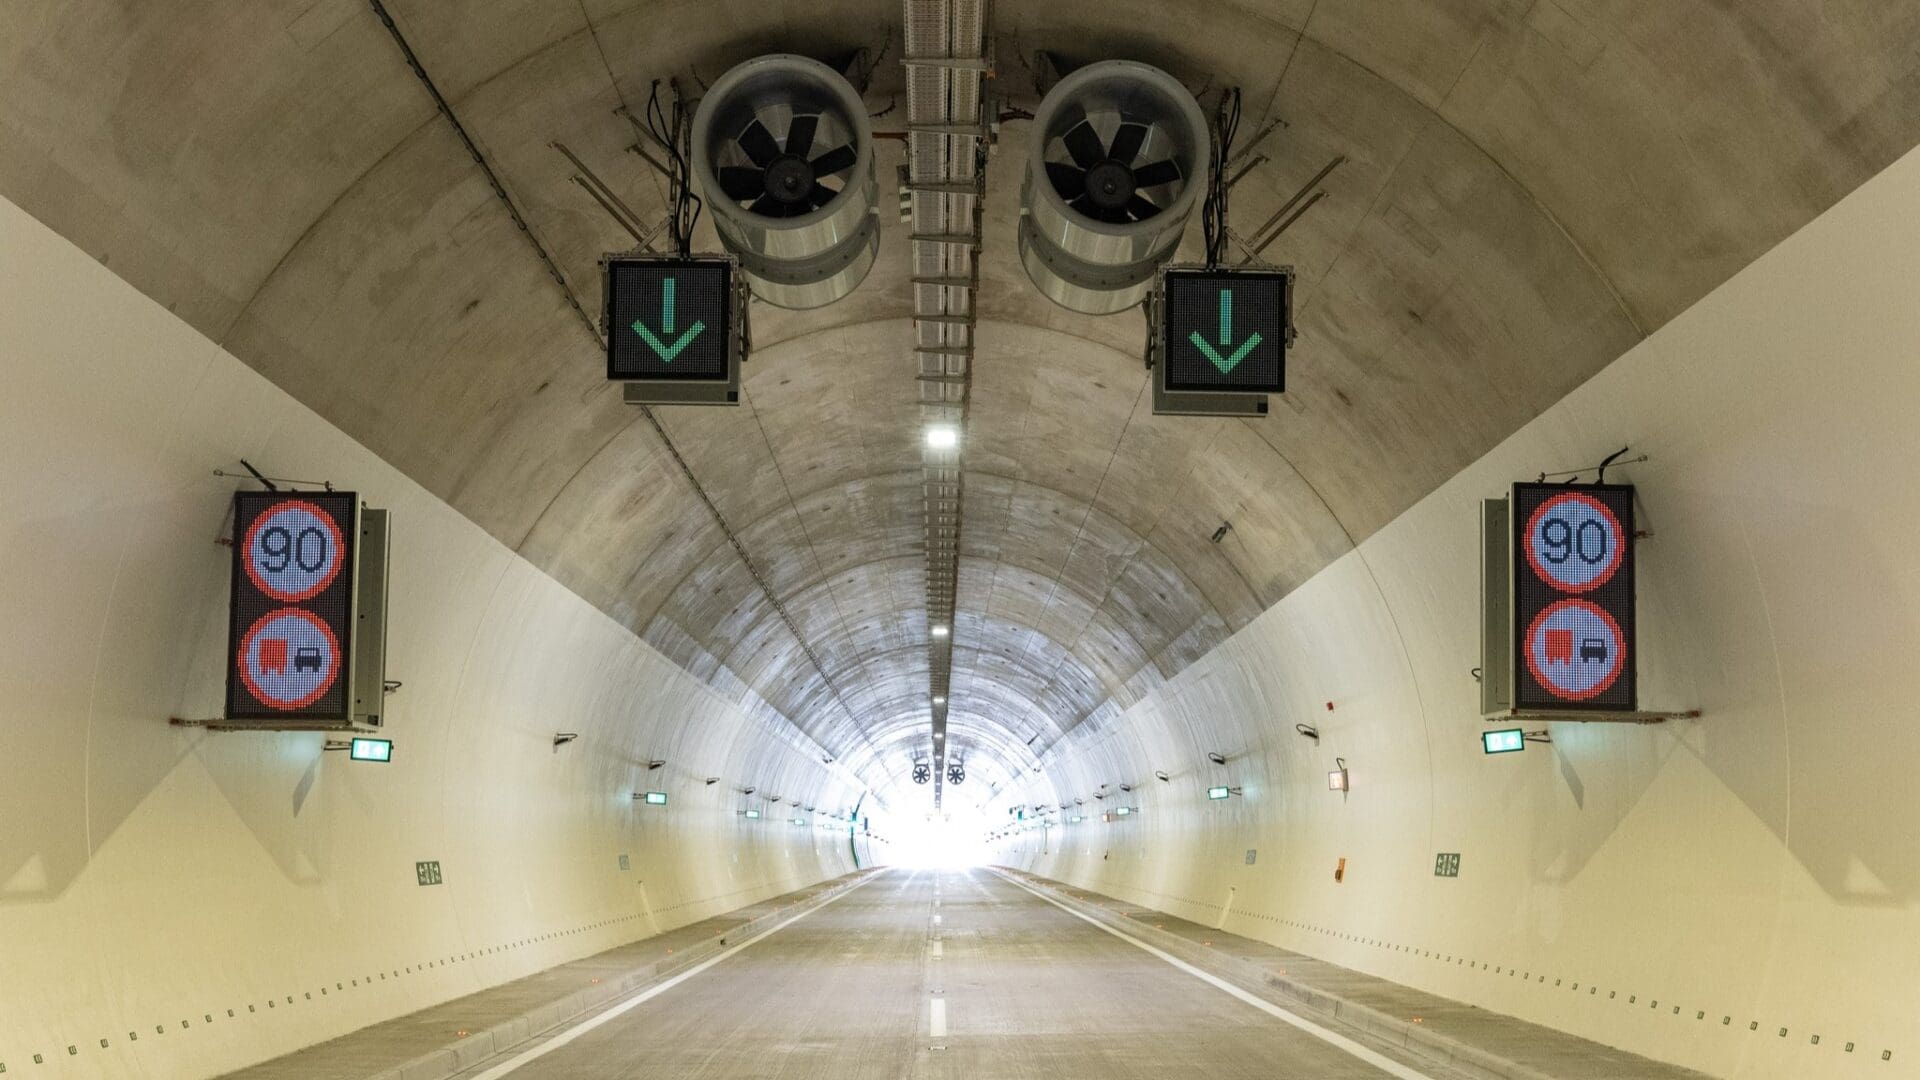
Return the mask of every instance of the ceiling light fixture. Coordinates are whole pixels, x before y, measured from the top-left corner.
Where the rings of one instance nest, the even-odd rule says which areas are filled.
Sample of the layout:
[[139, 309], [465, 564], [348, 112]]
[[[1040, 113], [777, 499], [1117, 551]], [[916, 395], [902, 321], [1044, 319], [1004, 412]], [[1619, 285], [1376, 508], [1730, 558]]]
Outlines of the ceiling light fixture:
[[925, 435], [925, 443], [928, 448], [939, 450], [950, 449], [957, 447], [959, 435], [957, 428], [947, 425], [938, 425], [927, 428]]
[[943, 625], [937, 625], [932, 627], [930, 632], [932, 637], [937, 638], [944, 638], [948, 636], [950, 631], [948, 627]]

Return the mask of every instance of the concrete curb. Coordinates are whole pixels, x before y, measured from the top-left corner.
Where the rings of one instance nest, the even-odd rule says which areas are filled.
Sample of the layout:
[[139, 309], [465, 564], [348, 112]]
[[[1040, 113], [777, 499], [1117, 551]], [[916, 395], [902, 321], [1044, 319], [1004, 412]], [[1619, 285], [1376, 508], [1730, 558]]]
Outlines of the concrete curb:
[[634, 968], [618, 978], [607, 979], [532, 1010], [441, 1046], [392, 1068], [367, 1075], [363, 1080], [446, 1080], [573, 1021], [601, 1009], [739, 944], [775, 924], [811, 911], [870, 879], [872, 870], [853, 879], [825, 889], [793, 905], [760, 915], [727, 931], [724, 935], [686, 947], [667, 958]]
[[1196, 967], [1251, 991], [1272, 990], [1279, 1003], [1323, 1023], [1408, 1051], [1436, 1065], [1447, 1067], [1481, 1080], [1558, 1080], [1551, 1075], [1483, 1048], [1275, 972], [1262, 965], [1247, 962], [1080, 900], [1050, 880], [1000, 868], [1002, 873], [1107, 926], [1121, 930]]

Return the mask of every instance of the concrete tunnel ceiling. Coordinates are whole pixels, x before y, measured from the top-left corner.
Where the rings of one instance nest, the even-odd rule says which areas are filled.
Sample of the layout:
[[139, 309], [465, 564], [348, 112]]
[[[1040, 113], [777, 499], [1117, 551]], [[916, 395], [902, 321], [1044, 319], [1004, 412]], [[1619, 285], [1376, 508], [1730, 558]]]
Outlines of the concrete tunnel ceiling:
[[[1284, 120], [1233, 199], [1236, 222], [1259, 222], [1336, 157], [1321, 202], [1268, 253], [1299, 268], [1299, 341], [1286, 395], [1260, 422], [1152, 417], [1137, 311], [1095, 320], [1053, 307], [1028, 284], [1014, 257], [1024, 126], [1011, 119], [990, 163], [948, 736], [972, 773], [961, 799], [997, 790], [1075, 725], [1116, 716], [1920, 139], [1915, 5], [1505, 0], [1059, 0], [997, 10], [995, 94], [1011, 107], [1038, 101], [1034, 54], [1147, 60], [1175, 73], [1211, 107], [1220, 86], [1245, 88], [1244, 135]], [[21, 0], [0, 37], [0, 187], [12, 198], [671, 658], [747, 708], [785, 716], [897, 807], [910, 805], [909, 762], [930, 748], [919, 442], [905, 229], [888, 215], [877, 267], [854, 296], [811, 313], [757, 306], [741, 409], [661, 409], [659, 423], [806, 640], [797, 643], [651, 426], [605, 381], [598, 349], [364, 0], [142, 5], [93, 0]], [[834, 57], [866, 49], [875, 129], [900, 127], [899, 4], [872, 0], [463, 5], [387, 0], [392, 16], [589, 313], [597, 309], [599, 255], [631, 246], [548, 144], [562, 141], [649, 219], [664, 204], [659, 179], [624, 150], [634, 135], [615, 107], [643, 107], [651, 79], [711, 80], [732, 63], [771, 50]], [[901, 144], [881, 139], [878, 175], [890, 183]]]

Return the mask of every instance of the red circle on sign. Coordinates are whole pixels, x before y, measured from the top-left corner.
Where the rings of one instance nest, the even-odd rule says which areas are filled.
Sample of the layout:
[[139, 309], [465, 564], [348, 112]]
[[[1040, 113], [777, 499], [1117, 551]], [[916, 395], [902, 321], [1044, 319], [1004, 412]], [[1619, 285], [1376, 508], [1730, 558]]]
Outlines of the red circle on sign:
[[[249, 579], [265, 595], [283, 602], [303, 602], [316, 596], [331, 584], [339, 572], [344, 556], [344, 538], [334, 518], [315, 504], [305, 500], [293, 499], [275, 504], [256, 518], [248, 529], [241, 555]], [[258, 535], [264, 524], [280, 512], [291, 508], [301, 509], [309, 513], [325, 526], [330, 535], [330, 562], [325, 572], [314, 585], [299, 593], [275, 589], [260, 576], [252, 555]]]
[[[1602, 608], [1586, 600], [1564, 599], [1549, 605], [1532, 619], [1522, 645], [1528, 669], [1537, 684], [1557, 697], [1572, 701], [1584, 701], [1600, 695], [1610, 689], [1624, 669], [1626, 657], [1625, 638], [1616, 620]], [[1552, 614], [1570, 608], [1582, 609], [1601, 618], [1613, 637], [1610, 646], [1613, 662], [1607, 675], [1593, 686], [1583, 690], [1564, 690], [1541, 670], [1535, 653], [1534, 642], [1543, 622]]]
[[[1559, 591], [1577, 594], [1589, 592], [1609, 581], [1621, 564], [1627, 542], [1622, 526], [1609, 507], [1599, 500], [1585, 493], [1570, 492], [1554, 496], [1536, 507], [1527, 524], [1522, 545], [1528, 562], [1538, 579]], [[1548, 510], [1567, 502], [1579, 502], [1601, 515], [1615, 540], [1609, 565], [1582, 585], [1567, 585], [1541, 565], [1535, 547], [1535, 540], [1543, 517]]]
[[[341, 664], [341, 652], [338, 640], [330, 626], [311, 612], [297, 608], [282, 608], [268, 613], [256, 621], [243, 638], [236, 658], [237, 668], [244, 684], [255, 699], [271, 708], [292, 711], [312, 705], [328, 692], [337, 680]], [[319, 629], [328, 642], [332, 656], [332, 662], [327, 678], [306, 696], [291, 702], [282, 702], [264, 692], [254, 680], [249, 660], [255, 640], [262, 629], [275, 620], [286, 616], [296, 617]]]

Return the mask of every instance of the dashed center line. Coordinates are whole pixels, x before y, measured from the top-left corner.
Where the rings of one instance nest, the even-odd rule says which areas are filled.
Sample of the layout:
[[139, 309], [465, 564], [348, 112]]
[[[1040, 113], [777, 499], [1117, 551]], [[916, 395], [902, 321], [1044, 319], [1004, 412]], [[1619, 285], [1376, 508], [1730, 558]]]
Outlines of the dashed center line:
[[934, 1037], [945, 1037], [948, 1032], [946, 1000], [937, 998], [931, 1001], [929, 1013], [929, 1036]]

